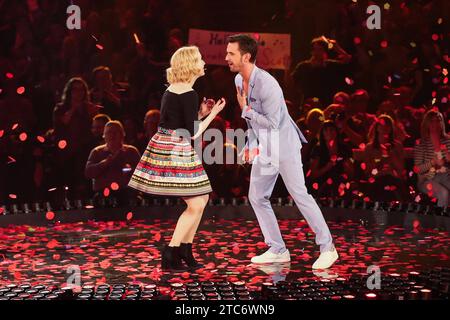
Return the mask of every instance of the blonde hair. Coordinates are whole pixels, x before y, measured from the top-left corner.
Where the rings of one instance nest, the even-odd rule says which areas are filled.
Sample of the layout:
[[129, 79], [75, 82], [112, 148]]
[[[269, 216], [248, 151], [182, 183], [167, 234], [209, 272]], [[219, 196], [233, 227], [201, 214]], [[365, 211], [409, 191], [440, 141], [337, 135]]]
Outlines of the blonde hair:
[[167, 76], [167, 80], [169, 84], [178, 83], [187, 83], [191, 82], [194, 78], [200, 74], [202, 70], [198, 66], [198, 64], [201, 59], [201, 55], [198, 47], [194, 46], [186, 46], [178, 49], [172, 56], [170, 62], [170, 68], [166, 69]]
[[421, 138], [424, 139], [428, 139], [430, 136], [430, 125], [431, 119], [435, 117], [439, 119], [441, 130], [441, 138], [448, 138], [449, 136], [446, 132], [444, 118], [442, 114], [437, 110], [433, 108], [433, 109], [428, 110], [424, 116], [424, 117], [421, 124]]

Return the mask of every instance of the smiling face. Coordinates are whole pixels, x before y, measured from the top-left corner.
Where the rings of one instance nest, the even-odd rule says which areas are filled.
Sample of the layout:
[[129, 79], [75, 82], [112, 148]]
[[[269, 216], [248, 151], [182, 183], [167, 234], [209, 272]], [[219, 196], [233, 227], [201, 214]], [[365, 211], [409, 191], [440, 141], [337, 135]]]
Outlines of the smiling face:
[[240, 50], [239, 47], [239, 43], [236, 42], [232, 43], [228, 43], [227, 48], [227, 54], [225, 58], [225, 59], [229, 66], [231, 72], [240, 72], [242, 69], [244, 64], [249, 62], [249, 58], [250, 54], [246, 53], [247, 54], [242, 55]]

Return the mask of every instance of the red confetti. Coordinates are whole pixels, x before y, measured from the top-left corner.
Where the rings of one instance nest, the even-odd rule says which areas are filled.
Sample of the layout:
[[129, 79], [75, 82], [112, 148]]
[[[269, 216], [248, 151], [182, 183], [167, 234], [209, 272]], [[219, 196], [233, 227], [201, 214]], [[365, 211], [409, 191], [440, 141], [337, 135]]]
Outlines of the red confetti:
[[46, 213], [46, 219], [49, 220], [53, 220], [55, 216], [55, 213], [51, 211], [50, 211]]
[[353, 41], [355, 42], [353, 43], [357, 45], [361, 43], [361, 38], [357, 37], [354, 37]]
[[103, 192], [103, 194], [105, 197], [109, 197], [110, 193], [110, 192], [109, 188], [105, 188]]
[[367, 166], [366, 163], [362, 162], [364, 163], [360, 163], [362, 164], [360, 165], [362, 170], [366, 170]]
[[21, 133], [19, 136], [20, 141], [24, 142], [25, 141], [26, 141], [28, 137], [26, 133]]
[[128, 212], [126, 218], [129, 222], [133, 217], [133, 213], [132, 212]]
[[110, 267], [111, 265], [110, 261], [107, 259], [102, 261], [99, 264], [102, 269], [106, 269]]
[[2, 207], [0, 207], [0, 214], [1, 216], [4, 212], [4, 208]]
[[333, 184], [333, 182], [332, 178], [328, 178], [327, 180], [327, 184], [329, 185]]
[[5, 76], [9, 79], [10, 79], [14, 78], [14, 74], [13, 74], [9, 72], [5, 74], [7, 75]]
[[115, 191], [119, 190], [119, 184], [115, 182], [113, 182], [110, 187], [111, 187], [111, 189]]
[[4, 130], [0, 130], [0, 138], [2, 138], [4, 134]]
[[432, 37], [433, 42], [434, 41], [438, 41], [439, 39], [439, 38], [438, 34], [433, 34]]
[[319, 187], [318, 183], [313, 183], [313, 189], [318, 190], [319, 188]]
[[25, 87], [21, 86], [22, 87], [18, 87], [17, 90], [17, 94], [21, 95], [25, 93]]
[[66, 148], [67, 144], [66, 140], [62, 140], [58, 142], [58, 147], [62, 150]]
[[54, 240], [49, 241], [47, 244], [47, 248], [52, 249], [53, 249], [58, 246], [59, 242], [58, 241], [53, 239]]
[[381, 41], [380, 46], [383, 48], [387, 48], [388, 46], [388, 42], [386, 40], [382, 40], [384, 41]]
[[96, 46], [99, 50], [103, 50], [104, 48], [102, 45], [98, 44], [96, 44]]
[[40, 143], [44, 143], [45, 142], [45, 138], [41, 136], [38, 136], [37, 139]]
[[20, 124], [16, 123], [12, 126], [12, 130], [18, 129], [17, 128], [19, 125]]
[[158, 242], [161, 240], [161, 233], [157, 232], [159, 233], [156, 233], [153, 237], [154, 240]]
[[9, 198], [13, 199], [17, 199], [17, 195], [13, 194], [9, 194]]

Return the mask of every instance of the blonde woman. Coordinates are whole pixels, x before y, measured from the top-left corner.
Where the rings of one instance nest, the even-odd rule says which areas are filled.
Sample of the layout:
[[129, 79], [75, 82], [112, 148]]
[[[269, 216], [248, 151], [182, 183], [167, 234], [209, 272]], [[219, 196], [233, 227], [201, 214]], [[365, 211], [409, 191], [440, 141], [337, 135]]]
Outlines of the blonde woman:
[[[212, 190], [208, 177], [198, 156], [193, 148], [188, 138], [180, 136], [181, 130], [187, 130], [193, 139], [197, 139], [206, 129], [214, 118], [223, 110], [226, 101], [222, 98], [210, 108], [204, 99], [199, 108], [199, 98], [193, 87], [196, 80], [205, 74], [204, 69], [205, 64], [197, 47], [193, 46], [179, 48], [171, 57], [170, 66], [167, 70], [167, 79], [170, 85], [165, 92], [162, 98], [160, 119], [157, 133], [151, 139], [130, 181], [128, 186], [149, 194], [181, 197], [188, 206], [179, 218], [170, 242], [162, 252], [162, 269], [176, 271], [197, 269], [201, 267], [194, 257], [192, 251], [192, 244], [204, 210], [209, 198], [209, 194]], [[200, 123], [198, 131], [194, 133], [194, 122], [204, 118]]]
[[428, 195], [436, 198], [438, 206], [445, 207], [449, 205], [450, 179], [449, 162], [450, 164], [450, 137], [445, 130], [445, 124], [443, 116], [439, 111], [431, 108], [424, 116], [421, 127], [421, 138], [418, 145], [415, 146], [414, 153], [415, 169], [418, 174], [418, 189], [422, 192], [427, 193]]

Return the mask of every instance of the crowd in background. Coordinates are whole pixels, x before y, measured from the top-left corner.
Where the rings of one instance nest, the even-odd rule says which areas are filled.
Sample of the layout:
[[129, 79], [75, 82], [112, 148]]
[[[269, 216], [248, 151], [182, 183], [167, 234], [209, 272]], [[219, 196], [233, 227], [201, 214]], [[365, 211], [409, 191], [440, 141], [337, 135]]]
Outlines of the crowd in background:
[[[121, 201], [138, 196], [126, 188], [127, 180], [158, 126], [160, 99], [166, 88], [165, 70], [174, 51], [187, 43], [189, 27], [215, 30], [290, 33], [292, 38], [292, 57], [285, 70], [268, 70], [278, 79], [284, 90], [289, 112], [310, 141], [302, 147], [304, 170], [310, 192], [316, 197], [331, 197], [372, 201], [416, 201], [426, 199], [441, 206], [449, 206], [450, 174], [450, 136], [446, 134], [449, 123], [450, 88], [448, 84], [449, 52], [448, 22], [449, 3], [445, 1], [323, 1], [301, 0], [240, 2], [232, 0], [225, 3], [181, 0], [73, 1], [80, 6], [83, 20], [81, 30], [67, 30], [66, 1], [43, 0], [39, 1], [0, 1], [0, 204], [110, 197], [114, 195]], [[228, 128], [247, 130], [235, 97], [234, 76], [226, 66], [208, 66], [207, 75], [199, 80], [195, 88], [201, 97], [217, 99], [223, 96], [228, 100], [226, 110], [210, 125], [224, 132]], [[235, 164], [205, 166], [214, 190], [213, 198], [247, 196], [250, 166]], [[365, 24], [367, 5], [378, 2], [382, 9], [382, 30], [369, 30]], [[273, 194], [274, 198], [288, 196], [280, 177]], [[224, 152], [238, 156], [235, 141], [224, 141]]]

